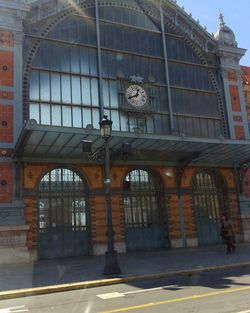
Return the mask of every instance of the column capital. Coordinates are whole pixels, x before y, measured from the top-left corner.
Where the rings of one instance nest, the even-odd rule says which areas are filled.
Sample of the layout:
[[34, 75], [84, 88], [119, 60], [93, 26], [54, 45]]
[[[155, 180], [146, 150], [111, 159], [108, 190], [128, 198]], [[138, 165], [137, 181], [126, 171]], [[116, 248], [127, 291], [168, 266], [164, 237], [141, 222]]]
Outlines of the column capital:
[[28, 5], [26, 1], [22, 0], [11, 0], [13, 1], [5, 0], [0, 0], [0, 28], [3, 29], [14, 31], [22, 31], [23, 27], [23, 23], [22, 22], [25, 17], [30, 10], [30, 5]]

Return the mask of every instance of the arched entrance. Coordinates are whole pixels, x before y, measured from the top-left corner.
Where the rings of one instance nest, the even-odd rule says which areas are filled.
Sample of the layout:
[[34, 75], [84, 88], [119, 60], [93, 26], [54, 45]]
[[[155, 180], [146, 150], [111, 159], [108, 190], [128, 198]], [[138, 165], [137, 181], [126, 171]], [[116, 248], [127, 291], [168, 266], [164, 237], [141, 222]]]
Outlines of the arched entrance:
[[226, 195], [224, 183], [221, 177], [212, 172], [205, 171], [201, 171], [195, 175], [193, 182], [193, 206], [195, 215], [195, 219], [197, 235], [199, 245], [214, 244], [221, 242], [220, 231], [220, 213], [227, 211], [226, 202]]
[[128, 173], [124, 182], [124, 190], [125, 230], [126, 246], [127, 250], [132, 250], [158, 248], [167, 247], [167, 236], [165, 210], [161, 200], [162, 196], [161, 186], [160, 182], [156, 181], [152, 174], [144, 170], [137, 169]]
[[84, 255], [89, 254], [89, 229], [88, 190], [86, 182], [77, 174], [70, 169], [62, 168], [56, 168], [45, 174], [42, 179], [39, 185], [38, 216], [38, 251], [39, 259]]

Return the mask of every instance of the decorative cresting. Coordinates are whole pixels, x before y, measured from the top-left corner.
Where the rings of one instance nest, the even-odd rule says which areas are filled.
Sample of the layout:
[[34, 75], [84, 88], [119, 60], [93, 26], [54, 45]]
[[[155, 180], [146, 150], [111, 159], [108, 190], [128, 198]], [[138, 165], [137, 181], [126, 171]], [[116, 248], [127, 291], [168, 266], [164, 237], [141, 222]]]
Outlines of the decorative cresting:
[[163, 193], [160, 182], [149, 172], [141, 169], [137, 169], [128, 173], [124, 182], [124, 215], [125, 219], [124, 223], [125, 229], [126, 246], [127, 250], [133, 250], [153, 248], [162, 248], [168, 246], [167, 239], [167, 231], [165, 206], [163, 204]]
[[220, 233], [220, 213], [223, 212], [228, 211], [225, 184], [221, 176], [217, 172], [207, 170], [203, 170], [197, 173], [196, 173], [193, 179], [193, 207], [194, 211], [197, 235], [199, 245], [213, 244], [221, 242]]
[[[173, 18], [173, 14], [171, 9], [165, 6], [164, 10], [164, 14], [166, 18], [165, 23], [174, 31], [179, 35], [183, 37], [186, 42], [193, 50], [197, 55], [201, 61], [202, 65], [209, 66], [203, 53], [207, 54], [206, 47], [199, 44], [199, 41], [194, 41], [194, 37], [191, 33], [180, 27], [177, 18]], [[151, 17], [159, 21], [160, 21], [160, 14], [157, 9], [157, 6], [150, 5], [150, 10], [147, 10], [148, 5], [143, 3], [142, 1], [122, 1], [99, 1], [99, 6], [113, 6], [130, 9], [136, 11], [146, 14]], [[27, 114], [28, 110], [29, 82], [29, 77], [31, 68], [31, 64], [35, 56], [40, 44], [40, 40], [38, 38], [34, 44], [29, 53], [27, 59], [24, 69], [23, 92], [24, 114], [25, 117], [28, 118]], [[224, 107], [220, 89], [217, 80], [212, 71], [208, 71], [214, 88], [216, 91], [222, 123], [222, 131], [224, 136], [227, 137], [228, 133], [226, 124]], [[70, 15], [77, 13], [77, 9], [75, 8], [69, 8], [62, 12], [57, 14], [54, 19], [47, 24], [41, 31], [39, 36], [45, 38], [51, 29], [64, 19]], [[78, 5], [80, 9], [88, 9], [94, 7], [94, 1], [87, 1]]]
[[76, 173], [69, 169], [65, 168], [56, 168], [45, 174], [42, 179], [39, 185], [38, 213], [38, 253], [40, 259], [44, 259], [57, 257], [76, 256], [89, 254], [89, 205], [88, 190], [86, 182]]

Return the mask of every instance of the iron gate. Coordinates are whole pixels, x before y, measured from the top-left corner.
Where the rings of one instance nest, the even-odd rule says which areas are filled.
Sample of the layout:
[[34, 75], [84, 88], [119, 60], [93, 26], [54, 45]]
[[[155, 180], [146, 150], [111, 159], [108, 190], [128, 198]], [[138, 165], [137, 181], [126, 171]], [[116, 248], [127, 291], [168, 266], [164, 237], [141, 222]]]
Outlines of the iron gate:
[[149, 172], [142, 170], [133, 170], [126, 176], [124, 184], [124, 199], [125, 221], [125, 228], [126, 246], [127, 250], [158, 248], [166, 247], [167, 243], [166, 228], [164, 209], [161, 205], [161, 199], [160, 184], [156, 187], [155, 181], [153, 177]]
[[65, 168], [57, 168], [45, 174], [40, 183], [39, 188], [39, 199], [38, 204], [39, 212], [38, 251], [40, 259], [84, 255], [89, 254], [88, 199], [87, 184], [74, 172]]
[[225, 203], [224, 185], [222, 179], [216, 174], [203, 171], [196, 174], [194, 178], [193, 185], [193, 201], [195, 216], [196, 227], [198, 240], [199, 245], [214, 244], [221, 242], [220, 233], [220, 213], [224, 211]]

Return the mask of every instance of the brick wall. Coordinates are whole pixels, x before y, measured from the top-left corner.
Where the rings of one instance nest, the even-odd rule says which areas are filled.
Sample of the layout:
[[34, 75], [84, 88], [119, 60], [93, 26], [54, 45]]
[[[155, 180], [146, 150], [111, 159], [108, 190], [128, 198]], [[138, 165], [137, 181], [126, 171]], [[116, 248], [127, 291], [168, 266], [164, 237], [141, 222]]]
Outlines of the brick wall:
[[13, 87], [14, 81], [14, 53], [11, 51], [0, 51], [0, 86], [2, 86]]
[[1, 105], [0, 103], [0, 142], [5, 143], [12, 143], [13, 141], [13, 106], [11, 105]]
[[229, 88], [230, 95], [231, 101], [231, 105], [233, 113], [234, 112], [241, 112], [240, 102], [239, 93], [238, 87], [233, 85], [230, 85]]
[[13, 186], [12, 181], [13, 183], [13, 168], [12, 164], [7, 164], [9, 163], [3, 164], [5, 163], [0, 163], [0, 203], [10, 203], [12, 200]]
[[[13, 149], [8, 147], [4, 148], [4, 144], [8, 143], [9, 144], [13, 143], [13, 115], [14, 117], [13, 108], [13, 104], [10, 104], [14, 97], [13, 89], [14, 83], [14, 51], [11, 51], [14, 47], [13, 33], [4, 30], [0, 30], [0, 143], [2, 144], [2, 148], [0, 150], [0, 157], [9, 157]], [[0, 163], [0, 204], [12, 202], [13, 190], [13, 165], [10, 161], [10, 163]], [[9, 101], [7, 105], [5, 101]]]
[[[105, 198], [103, 194], [103, 174], [101, 166], [80, 166], [72, 168], [83, 175], [91, 189], [90, 202], [91, 231], [92, 235], [92, 244], [106, 244], [106, 226], [105, 203]], [[27, 238], [27, 246], [31, 249], [37, 245], [37, 224], [38, 220], [37, 211], [37, 190], [40, 180], [45, 173], [57, 165], [35, 164], [27, 164], [24, 168], [24, 186], [25, 202], [26, 206], [25, 211], [25, 218], [26, 222], [30, 227]], [[181, 240], [181, 235], [180, 222], [177, 191], [176, 184], [175, 169], [171, 168], [158, 167], [154, 167], [153, 170], [160, 178], [164, 192], [163, 204], [162, 206], [166, 211], [168, 236], [170, 241]], [[111, 183], [113, 222], [116, 243], [125, 243], [124, 224], [123, 187], [124, 179], [127, 173], [134, 169], [125, 166], [113, 167], [111, 171]], [[194, 173], [198, 169], [189, 167], [184, 172], [182, 178], [182, 199], [185, 227], [185, 234], [187, 239], [196, 239], [196, 229], [193, 206], [192, 189], [192, 181]], [[228, 194], [228, 202], [231, 209], [233, 222], [237, 233], [241, 233], [241, 221], [239, 217], [239, 209], [233, 173], [231, 169], [221, 169], [220, 173], [224, 178], [230, 191]]]
[[242, 71], [242, 75], [243, 89], [245, 101], [248, 118], [249, 125], [250, 123], [250, 67], [241, 67]]

